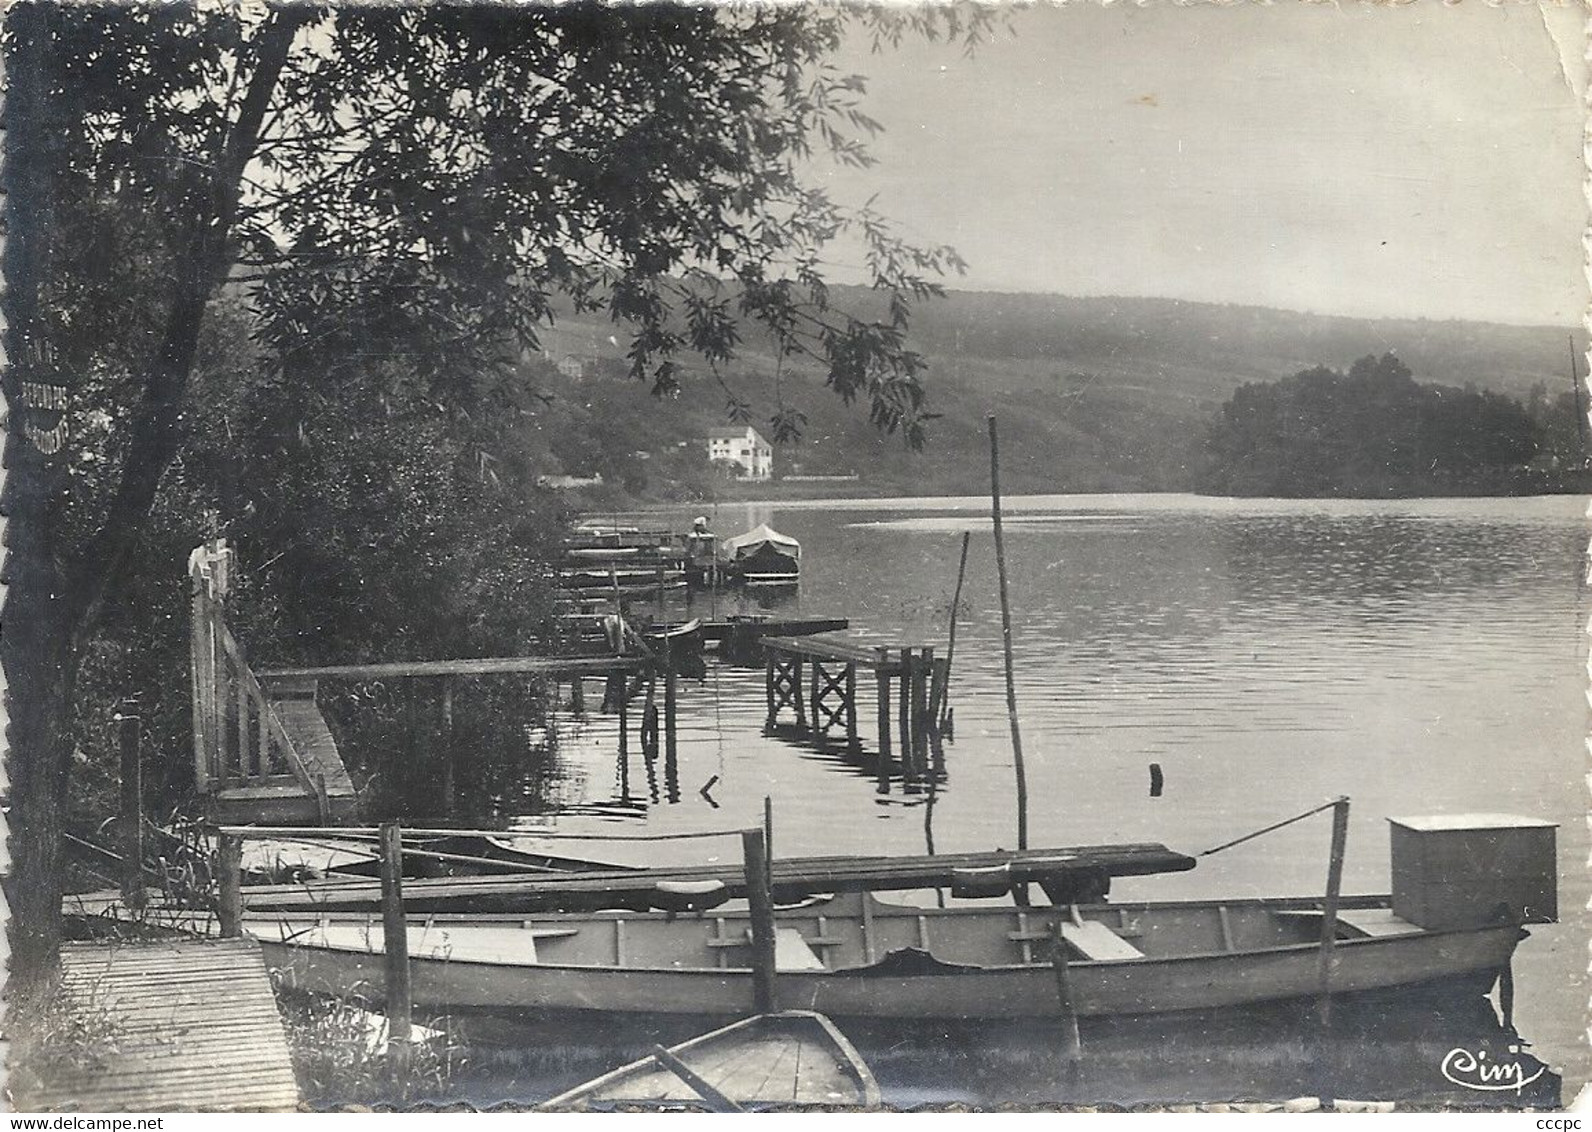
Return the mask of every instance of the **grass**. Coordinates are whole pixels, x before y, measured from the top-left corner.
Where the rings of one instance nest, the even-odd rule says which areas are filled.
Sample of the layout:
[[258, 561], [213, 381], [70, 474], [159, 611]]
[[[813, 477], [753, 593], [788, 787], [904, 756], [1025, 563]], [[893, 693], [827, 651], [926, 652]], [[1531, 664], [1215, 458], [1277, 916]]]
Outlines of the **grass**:
[[278, 986], [277, 994], [296, 1076], [304, 1101], [315, 1108], [412, 1104], [419, 1101], [442, 1101], [448, 1094], [453, 1076], [463, 1063], [463, 1054], [446, 1019], [425, 1021], [424, 1026], [436, 1035], [412, 1043], [408, 1078], [396, 1080], [387, 1053], [384, 1017], [379, 1009], [358, 995], [335, 997], [311, 994]]
[[39, 1107], [28, 1099], [48, 1095], [71, 1095], [74, 1084], [92, 1078], [120, 1053], [123, 1024], [101, 999], [77, 989], [66, 990], [57, 973], [37, 989], [13, 992], [6, 1013], [6, 1034], [12, 1044], [10, 1098], [19, 1110]]

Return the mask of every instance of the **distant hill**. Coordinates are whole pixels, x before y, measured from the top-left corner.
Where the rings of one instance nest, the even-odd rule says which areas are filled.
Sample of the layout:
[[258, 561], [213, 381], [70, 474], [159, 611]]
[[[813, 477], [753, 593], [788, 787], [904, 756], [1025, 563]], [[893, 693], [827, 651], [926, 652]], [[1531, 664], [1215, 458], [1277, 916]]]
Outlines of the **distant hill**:
[[[785, 398], [807, 412], [809, 423], [805, 442], [776, 452], [776, 472], [858, 472], [860, 490], [872, 492], [978, 492], [988, 487], [984, 415], [997, 413], [1002, 431], [1003, 477], [1013, 491], [1177, 490], [1192, 487], [1208, 425], [1233, 391], [1245, 382], [1274, 381], [1316, 365], [1344, 368], [1366, 354], [1396, 353], [1419, 382], [1494, 390], [1522, 399], [1540, 382], [1554, 396], [1569, 389], [1570, 340], [1582, 358], [1587, 344], [1582, 330], [1458, 321], [1370, 320], [1253, 307], [1146, 298], [1083, 298], [1042, 294], [962, 291], [916, 306], [910, 339], [929, 361], [930, 406], [944, 417], [932, 424], [928, 451], [910, 454], [897, 438], [879, 437], [868, 425], [865, 412], [843, 406], [811, 370], [786, 371]], [[543, 341], [551, 358], [604, 359], [610, 374], [623, 353], [620, 330], [597, 316], [565, 315]], [[710, 383], [699, 383], [665, 413], [670, 429], [701, 432], [723, 421], [722, 398]], [[761, 425], [772, 409], [767, 380], [774, 363], [753, 344], [730, 381], [751, 396]], [[613, 413], [645, 413], [649, 398], [639, 386], [608, 376], [602, 397]], [[834, 303], [867, 317], [883, 311], [881, 296], [861, 288], [834, 288]], [[593, 393], [588, 377], [580, 395]]]

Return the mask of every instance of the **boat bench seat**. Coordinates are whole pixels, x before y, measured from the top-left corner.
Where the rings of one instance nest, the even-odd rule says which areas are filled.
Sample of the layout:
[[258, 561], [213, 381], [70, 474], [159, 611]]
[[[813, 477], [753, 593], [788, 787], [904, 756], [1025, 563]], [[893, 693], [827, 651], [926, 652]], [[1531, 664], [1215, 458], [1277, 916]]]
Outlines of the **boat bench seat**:
[[[1424, 929], [1397, 916], [1388, 908], [1367, 908], [1363, 909], [1339, 909], [1336, 914], [1339, 938], [1385, 938], [1421, 933]], [[1325, 914], [1319, 909], [1279, 909], [1274, 914], [1281, 918], [1319, 922]]]
[[1069, 922], [1064, 920], [1060, 925], [1061, 936], [1068, 944], [1082, 954], [1086, 960], [1109, 961], [1145, 958], [1144, 954], [1113, 931], [1106, 924], [1096, 921]]
[[798, 930], [791, 928], [775, 928], [775, 971], [822, 971], [826, 969], [822, 960], [814, 951]]
[[1390, 937], [1421, 933], [1423, 929], [1397, 916], [1389, 909], [1347, 909], [1338, 911], [1337, 920], [1341, 927], [1357, 937]]

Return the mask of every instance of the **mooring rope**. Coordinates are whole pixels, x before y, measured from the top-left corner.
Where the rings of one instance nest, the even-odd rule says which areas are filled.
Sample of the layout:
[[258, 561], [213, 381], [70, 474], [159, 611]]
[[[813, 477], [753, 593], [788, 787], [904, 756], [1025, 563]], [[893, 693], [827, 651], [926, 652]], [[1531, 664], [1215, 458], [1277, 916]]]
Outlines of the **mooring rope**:
[[1202, 852], [1199, 856], [1209, 856], [1238, 845], [1302, 820], [1329, 809], [1348, 800], [1347, 796], [1341, 796], [1330, 801], [1294, 816], [1257, 830]]

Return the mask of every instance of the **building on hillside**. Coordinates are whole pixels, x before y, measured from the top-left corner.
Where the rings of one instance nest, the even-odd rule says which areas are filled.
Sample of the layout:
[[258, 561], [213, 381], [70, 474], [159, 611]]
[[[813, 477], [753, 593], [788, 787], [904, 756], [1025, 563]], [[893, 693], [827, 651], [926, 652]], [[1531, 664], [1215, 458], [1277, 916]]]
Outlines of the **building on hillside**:
[[583, 476], [567, 474], [550, 474], [537, 476], [536, 482], [538, 486], [556, 489], [569, 489], [585, 487], [600, 486], [604, 483], [601, 473], [594, 473], [589, 476]]
[[554, 362], [556, 368], [564, 376], [573, 380], [581, 380], [591, 375], [595, 360], [572, 355], [567, 355]]
[[737, 478], [748, 480], [770, 480], [773, 472], [772, 446], [750, 425], [737, 428], [729, 427], [710, 430], [707, 442], [709, 462], [728, 461], [739, 465], [741, 471]]

